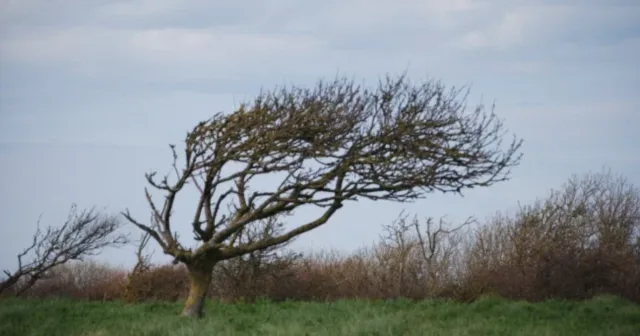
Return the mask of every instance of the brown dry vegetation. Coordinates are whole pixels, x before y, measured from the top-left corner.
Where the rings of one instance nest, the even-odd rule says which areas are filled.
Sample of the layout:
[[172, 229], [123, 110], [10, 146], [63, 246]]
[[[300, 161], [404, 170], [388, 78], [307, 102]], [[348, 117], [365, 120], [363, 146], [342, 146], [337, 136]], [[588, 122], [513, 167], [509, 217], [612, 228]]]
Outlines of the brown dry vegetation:
[[[349, 255], [326, 252], [304, 256], [279, 248], [256, 252], [220, 263], [215, 269], [208, 296], [225, 302], [238, 301], [250, 302], [261, 297], [273, 300], [332, 300], [344, 298], [384, 299], [402, 297], [418, 299], [440, 296], [468, 302], [486, 294], [495, 294], [508, 298], [538, 301], [550, 298], [585, 299], [600, 294], [615, 294], [640, 303], [640, 192], [625, 179], [607, 172], [571, 178], [563, 187], [531, 205], [523, 206], [513, 213], [496, 215], [485, 223], [468, 223], [454, 227], [445, 221], [421, 220], [403, 215], [384, 229], [385, 233], [376, 245]], [[122, 298], [129, 283], [131, 301], [184, 299], [188, 292], [188, 274], [182, 265], [145, 265], [135, 273], [89, 262], [60, 265], [45, 279], [39, 282], [24, 294], [29, 297], [44, 297], [57, 296], [93, 300], [113, 300]]]

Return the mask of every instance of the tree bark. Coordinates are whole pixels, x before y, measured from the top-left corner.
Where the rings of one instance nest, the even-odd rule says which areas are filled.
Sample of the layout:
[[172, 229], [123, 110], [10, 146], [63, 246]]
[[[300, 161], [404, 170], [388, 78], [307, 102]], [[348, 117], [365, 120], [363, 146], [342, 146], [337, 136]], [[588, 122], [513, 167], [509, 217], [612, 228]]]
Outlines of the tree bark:
[[189, 292], [181, 314], [183, 316], [200, 318], [203, 317], [203, 313], [204, 305], [207, 294], [208, 288], [212, 279], [212, 273], [215, 262], [209, 261], [198, 261], [196, 262], [188, 263], [187, 266], [190, 284]]

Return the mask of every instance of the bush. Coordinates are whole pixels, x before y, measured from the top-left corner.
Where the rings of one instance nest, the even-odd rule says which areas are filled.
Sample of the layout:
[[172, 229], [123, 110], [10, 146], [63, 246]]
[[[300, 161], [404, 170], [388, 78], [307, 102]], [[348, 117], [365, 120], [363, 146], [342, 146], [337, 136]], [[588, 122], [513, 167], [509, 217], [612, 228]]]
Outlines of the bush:
[[[388, 299], [403, 297], [412, 299], [449, 298], [461, 301], [472, 301], [483, 295], [492, 294], [514, 299], [537, 301], [553, 298], [566, 299], [586, 299], [603, 294], [617, 295], [640, 303], [640, 192], [625, 179], [605, 171], [572, 178], [559, 190], [553, 191], [545, 198], [520, 208], [513, 214], [498, 214], [477, 229], [471, 231], [470, 220], [454, 228], [442, 219], [437, 224], [431, 219], [421, 222], [403, 215], [385, 228], [385, 235], [373, 246], [349, 255], [325, 252], [303, 256], [278, 247], [223, 262], [216, 266], [209, 292], [211, 298], [227, 302], [239, 301], [250, 302], [263, 297], [275, 301], [291, 300]], [[126, 271], [90, 262], [63, 265], [52, 270], [47, 277], [27, 292], [29, 297], [46, 297], [55, 296], [93, 300], [110, 300], [122, 298], [129, 277]], [[188, 277], [184, 267], [172, 265], [148, 266], [130, 278], [129, 289], [134, 301], [157, 300], [174, 301], [185, 298], [188, 288]]]
[[581, 178], [574, 176], [558, 191], [552, 191], [547, 199], [522, 208], [513, 216], [497, 216], [477, 233], [470, 249], [467, 262], [468, 286], [473, 286], [511, 298], [539, 301], [549, 298], [584, 299], [603, 293], [620, 295], [636, 301], [640, 301], [640, 268], [638, 248], [640, 231], [640, 192], [625, 179], [607, 172], [588, 174]]
[[86, 262], [72, 262], [54, 267], [47, 276], [25, 292], [25, 296], [33, 298], [54, 297], [91, 300], [100, 300], [107, 301], [120, 299], [123, 291], [126, 279], [126, 272], [120, 269], [96, 263], [95, 261], [90, 261]]

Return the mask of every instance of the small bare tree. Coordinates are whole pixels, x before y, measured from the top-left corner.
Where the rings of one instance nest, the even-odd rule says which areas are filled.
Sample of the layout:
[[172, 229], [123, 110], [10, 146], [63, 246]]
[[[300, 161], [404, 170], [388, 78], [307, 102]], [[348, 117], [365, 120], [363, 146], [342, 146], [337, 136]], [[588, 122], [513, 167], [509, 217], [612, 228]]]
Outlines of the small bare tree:
[[416, 216], [411, 219], [403, 212], [391, 224], [383, 226], [385, 235], [381, 236], [381, 244], [375, 252], [377, 261], [390, 272], [396, 280], [397, 292], [402, 296], [406, 296], [408, 291], [408, 284], [412, 283], [425, 289], [427, 295], [433, 295], [445, 282], [453, 280], [454, 272], [456, 267], [460, 268], [460, 257], [461, 237], [458, 233], [464, 228], [474, 223], [473, 218], [469, 218], [461, 224], [454, 227], [441, 218], [436, 226], [433, 218], [429, 217], [424, 220], [424, 228]]
[[446, 223], [445, 219], [441, 217], [436, 228], [433, 218], [427, 218], [425, 223], [426, 227], [422, 232], [420, 224], [416, 219], [413, 224], [419, 244], [425, 274], [428, 279], [429, 293], [433, 293], [445, 283], [458, 278], [462, 266], [460, 263], [460, 246], [463, 238], [458, 234], [462, 229], [476, 222], [474, 218], [468, 217], [462, 224], [452, 227]]
[[135, 283], [141, 275], [145, 273], [151, 269], [151, 260], [152, 254], [144, 254], [144, 251], [151, 237], [148, 233], [143, 233], [140, 238], [136, 251], [136, 257], [137, 261], [132, 270], [127, 276], [127, 282], [123, 296], [125, 302], [132, 303], [137, 302], [138, 296], [136, 292]]
[[[121, 220], [116, 216], [107, 216], [96, 214], [94, 209], [84, 210], [78, 213], [76, 205], [72, 205], [68, 218], [62, 227], [57, 228], [49, 226], [43, 233], [40, 228], [40, 219], [38, 223], [38, 228], [33, 236], [31, 245], [17, 255], [18, 267], [15, 271], [3, 270], [7, 277], [0, 284], [0, 294], [18, 284], [20, 285], [15, 290], [16, 296], [20, 295], [30, 288], [39, 280], [46, 277], [52, 269], [69, 261], [76, 260], [82, 260], [86, 257], [99, 254], [104, 247], [120, 247], [128, 242], [127, 236], [116, 233], [121, 226]], [[25, 261], [25, 256], [31, 260]]]
[[[492, 111], [487, 112], [482, 104], [468, 112], [465, 104], [466, 94], [460, 89], [447, 90], [441, 83], [430, 81], [414, 84], [404, 76], [382, 79], [374, 90], [370, 90], [345, 79], [319, 83], [312, 89], [291, 87], [262, 93], [251, 103], [243, 104], [233, 113], [226, 115], [219, 113], [197, 125], [185, 138], [184, 165], [179, 168], [177, 150], [171, 145], [176, 181], [170, 182], [168, 176], [157, 181], [155, 172], [145, 175], [150, 186], [165, 193], [163, 206], [156, 205], [148, 189], [145, 194], [153, 216], [151, 224], [143, 224], [125, 211], [124, 216], [156, 241], [165, 253], [186, 265], [190, 276], [190, 290], [182, 314], [186, 316], [201, 316], [213, 268], [218, 262], [281, 244], [325, 224], [331, 216], [348, 202], [364, 199], [404, 202], [420, 199], [430, 192], [459, 193], [468, 188], [485, 187], [509, 178], [510, 168], [519, 163], [521, 141], [515, 138], [503, 147], [504, 125]], [[323, 211], [317, 218], [283, 233], [240, 244], [237, 238], [247, 226], [270, 217], [291, 213], [301, 207], [315, 207]], [[194, 250], [183, 246], [173, 230], [172, 211], [177, 195], [191, 181], [197, 186], [200, 196], [191, 224], [196, 238], [202, 244]], [[266, 176], [280, 184], [271, 191], [251, 190], [250, 183], [256, 178]]]
[[[388, 296], [407, 296], [407, 287], [408, 279], [412, 275], [416, 276], [418, 272], [414, 257], [417, 245], [415, 240], [411, 233], [412, 228], [407, 219], [408, 215], [403, 212], [391, 224], [383, 225], [383, 233], [380, 237], [380, 244], [373, 251], [376, 260], [385, 272], [382, 274], [385, 283], [392, 283], [394, 286], [388, 286], [392, 293], [387, 293]], [[384, 279], [386, 277], [391, 277], [391, 279]]]

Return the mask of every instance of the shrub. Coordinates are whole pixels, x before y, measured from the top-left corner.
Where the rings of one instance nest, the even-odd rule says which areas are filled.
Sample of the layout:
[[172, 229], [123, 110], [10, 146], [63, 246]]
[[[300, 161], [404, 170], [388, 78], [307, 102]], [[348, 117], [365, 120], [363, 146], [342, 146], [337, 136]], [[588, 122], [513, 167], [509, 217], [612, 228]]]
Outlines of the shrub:
[[[442, 219], [437, 224], [431, 219], [421, 222], [403, 215], [385, 228], [385, 233], [375, 245], [348, 255], [327, 251], [302, 256], [280, 247], [248, 254], [240, 258], [224, 261], [215, 268], [208, 294], [210, 298], [228, 302], [240, 301], [251, 302], [263, 297], [275, 301], [291, 300], [386, 299], [403, 297], [412, 299], [449, 298], [461, 301], [472, 301], [484, 295], [492, 294], [514, 299], [538, 301], [550, 298], [569, 299], [585, 299], [604, 294], [617, 295], [640, 303], [640, 192], [625, 179], [605, 171], [572, 178], [559, 190], [553, 191], [545, 198], [520, 208], [512, 214], [498, 213], [483, 225], [471, 231], [470, 220], [455, 228]], [[111, 300], [123, 297], [127, 282], [127, 272], [93, 262], [77, 263], [58, 266], [26, 293], [30, 297], [48, 297], [55, 296], [93, 300]], [[130, 279], [129, 288], [134, 301], [157, 300], [174, 301], [185, 297], [188, 290], [188, 276], [183, 266], [169, 265], [147, 266]]]

